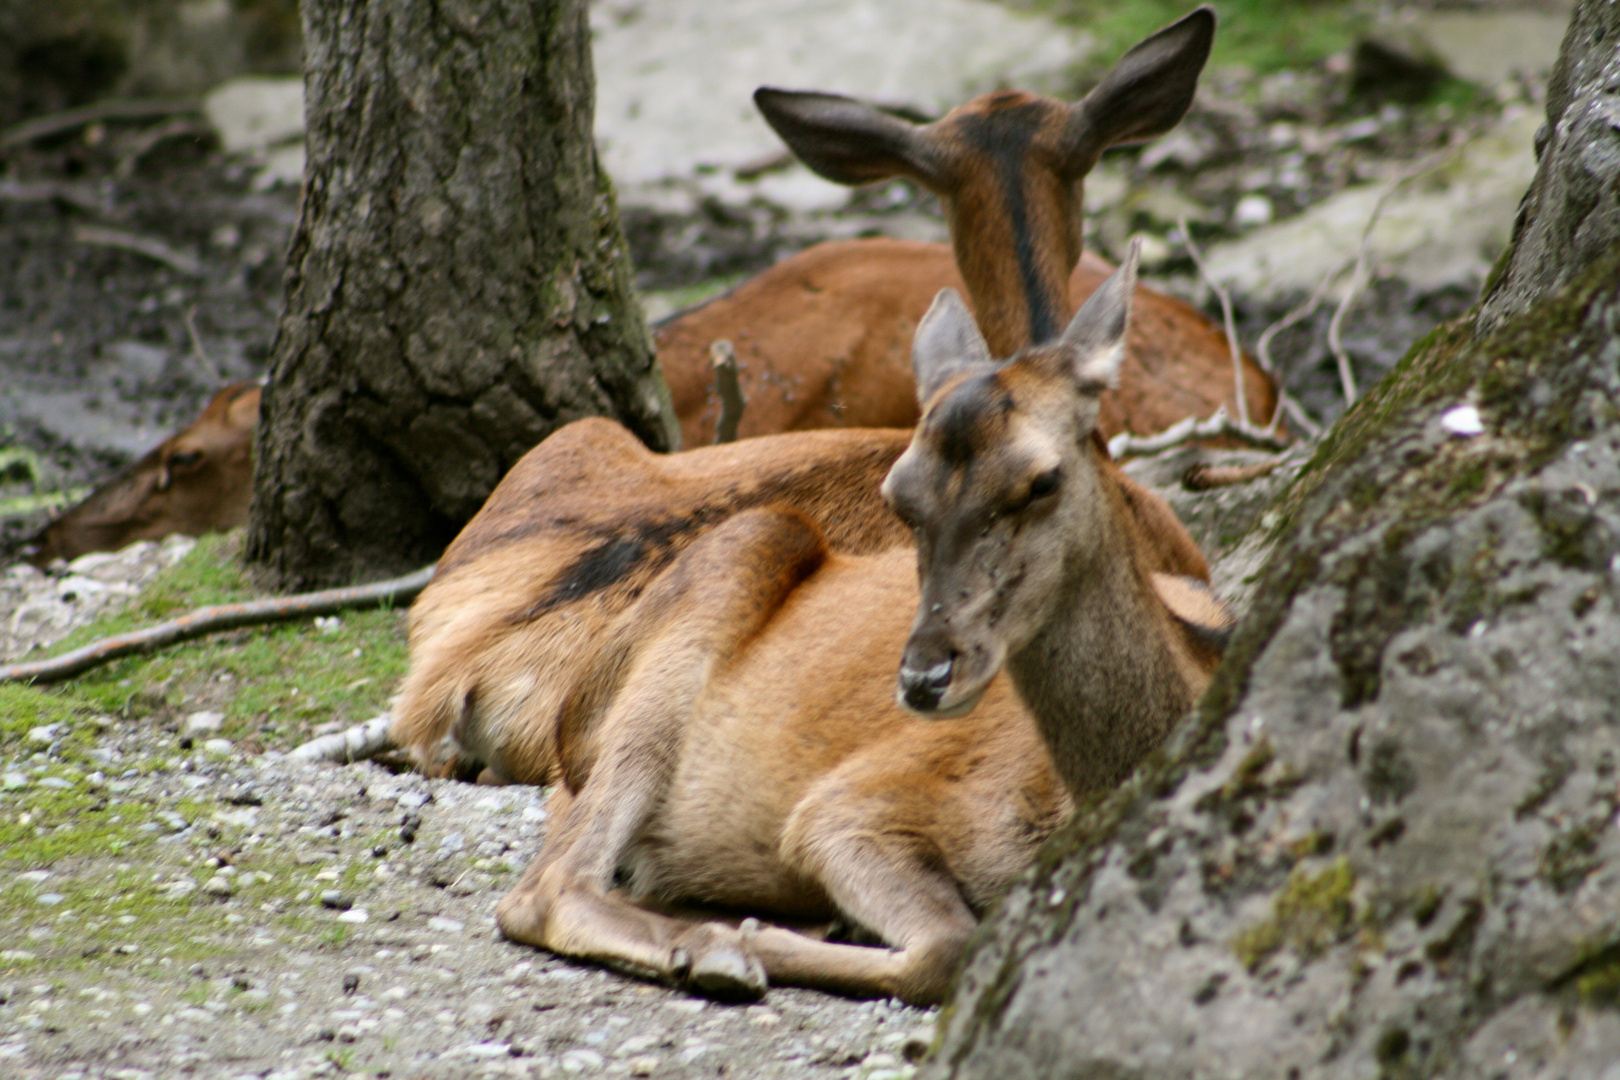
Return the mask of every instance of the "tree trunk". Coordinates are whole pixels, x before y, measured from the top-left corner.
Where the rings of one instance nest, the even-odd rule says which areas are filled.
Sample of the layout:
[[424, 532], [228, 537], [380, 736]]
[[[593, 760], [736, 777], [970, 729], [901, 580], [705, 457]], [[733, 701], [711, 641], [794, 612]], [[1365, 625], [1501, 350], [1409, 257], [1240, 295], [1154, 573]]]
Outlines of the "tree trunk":
[[1620, 1], [1580, 0], [1553, 83], [1540, 167], [1498, 277], [1477, 314], [1433, 333], [1343, 418], [1268, 517], [1274, 548], [1221, 670], [1195, 715], [1139, 776], [1056, 835], [1030, 876], [996, 911], [965, 968], [925, 1077], [1027, 1078], [1602, 1076], [1620, 1059], [1620, 787], [1620, 232], [1620, 137], [1613, 87], [1620, 84]]
[[305, 589], [394, 575], [434, 560], [516, 459], [560, 425], [588, 415], [612, 415], [655, 449], [672, 448], [678, 430], [631, 285], [631, 270], [609, 183], [598, 167], [592, 136], [593, 84], [585, 0], [460, 0], [432, 5], [393, 0], [305, 0], [307, 160], [303, 209], [289, 252], [285, 308], [272, 356], [256, 446], [257, 471], [246, 557], [277, 587]]

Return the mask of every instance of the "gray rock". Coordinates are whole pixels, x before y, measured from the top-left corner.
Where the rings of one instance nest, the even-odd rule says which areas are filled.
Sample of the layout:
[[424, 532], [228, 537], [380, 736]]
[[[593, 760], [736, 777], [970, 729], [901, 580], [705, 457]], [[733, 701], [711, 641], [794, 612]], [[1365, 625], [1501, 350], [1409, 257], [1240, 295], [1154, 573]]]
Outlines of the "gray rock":
[[[1620, 986], [1620, 794], [1620, 435], [1620, 259], [1613, 254], [1586, 269], [1571, 289], [1477, 341], [1462, 327], [1433, 341], [1335, 430], [1274, 511], [1286, 517], [1248, 614], [1198, 715], [1145, 773], [1059, 836], [1028, 883], [1008, 897], [964, 973], [931, 1077], [1129, 1077], [1599, 1076], [1620, 1057], [1620, 1017], [1610, 1006]], [[1478, 410], [1481, 430], [1444, 420], [1463, 404]]]

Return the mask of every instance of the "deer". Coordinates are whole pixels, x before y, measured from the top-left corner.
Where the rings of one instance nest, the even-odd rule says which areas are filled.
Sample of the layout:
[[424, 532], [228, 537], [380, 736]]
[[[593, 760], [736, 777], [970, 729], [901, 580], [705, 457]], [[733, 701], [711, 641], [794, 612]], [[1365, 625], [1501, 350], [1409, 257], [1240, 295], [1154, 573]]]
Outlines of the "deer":
[[[847, 96], [763, 87], [753, 95], [760, 112], [805, 165], [832, 182], [859, 186], [902, 177], [940, 196], [953, 247], [875, 237], [812, 246], [716, 299], [656, 327], [658, 352], [688, 447], [712, 441], [719, 408], [710, 391], [706, 350], [718, 338], [733, 341], [749, 400], [740, 435], [828, 426], [912, 426], [918, 413], [906, 356], [918, 320], [940, 288], [966, 291], [994, 355], [1010, 355], [1023, 345], [1049, 339], [1113, 268], [1082, 249], [1082, 181], [1107, 147], [1151, 138], [1164, 130], [1160, 113], [1143, 107], [1139, 126], [1095, 122], [1119, 98], [1158, 100], [1180, 120], [1214, 38], [1214, 13], [1204, 7], [1129, 51], [1090, 96], [1076, 105], [1012, 89], [982, 95], [931, 124], [917, 124]], [[1104, 396], [1099, 433], [1155, 433], [1184, 418], [1237, 408], [1231, 354], [1223, 332], [1193, 307], [1140, 284], [1120, 389]], [[1247, 414], [1264, 422], [1278, 406], [1275, 383], [1251, 358], [1241, 356]], [[984, 243], [989, 235], [1017, 238], [1012, 244]]]
[[[567, 733], [559, 713], [594, 645], [706, 533], [760, 506], [790, 506], [814, 522], [831, 551], [857, 556], [898, 548], [911, 559], [912, 537], [881, 499], [880, 484], [913, 437], [909, 429], [825, 429], [769, 435], [666, 455], [653, 454], [611, 420], [587, 419], [565, 426], [519, 460], [439, 560], [434, 580], [411, 607], [409, 668], [393, 710], [389, 739], [428, 773], [493, 783], [556, 783]], [[1189, 104], [1215, 28], [1212, 11], [1202, 8], [1137, 44], [1085, 99], [1076, 105], [1041, 101], [1040, 114], [1065, 115], [1080, 135], [1068, 175], [1082, 176], [1099, 147], [1164, 131], [1177, 123]], [[982, 282], [979, 310], [1014, 312], [988, 321], [1016, 340], [1005, 355], [1031, 343], [1027, 310], [1052, 308], [1070, 317], [1068, 293], [1054, 286], [1037, 305], [1026, 299], [1016, 253], [1059, 248], [1032, 261], [1064, 279], [1079, 227], [1059, 212], [1079, 206], [1078, 195], [1043, 215], [1024, 217], [1025, 232], [1012, 237], [989, 209], [959, 221], [967, 265], [984, 268], [966, 276]], [[1156, 572], [1208, 582], [1208, 564], [1165, 501], [1119, 474], [1116, 488], [1135, 521]], [[989, 110], [981, 103], [966, 104], [940, 126], [1007, 118], [1027, 128], [1025, 111]], [[819, 143], [825, 149], [847, 135], [849, 160], [874, 141], [823, 127]], [[1043, 149], [1034, 164], [1048, 190], [1062, 181]], [[974, 193], [978, 203], [994, 203], [994, 186]]]
[[[497, 907], [497, 923], [508, 938], [727, 1000], [754, 1000], [775, 984], [930, 1004], [943, 1000], [981, 914], [1005, 891], [1079, 799], [1122, 780], [1189, 708], [1211, 678], [1226, 617], [1207, 592], [1157, 573], [1116, 467], [1094, 437], [1103, 392], [1118, 377], [1138, 262], [1136, 248], [1055, 339], [997, 364], [961, 298], [945, 290], [919, 324], [913, 351], [922, 420], [881, 486], [882, 497], [917, 542], [863, 555], [835, 551], [815, 519], [790, 504], [759, 505], [734, 515], [691, 543], [596, 640], [560, 703], [552, 826], [540, 854]], [[876, 947], [791, 928], [837, 921], [861, 928]], [[690, 905], [754, 913], [739, 923], [689, 915]]]
[[193, 424], [169, 437], [65, 511], [23, 543], [22, 557], [38, 566], [92, 552], [117, 550], [137, 540], [158, 539], [176, 533], [192, 536], [241, 526], [247, 523], [252, 487], [252, 441], [260, 404], [261, 387], [240, 381], [219, 389]]

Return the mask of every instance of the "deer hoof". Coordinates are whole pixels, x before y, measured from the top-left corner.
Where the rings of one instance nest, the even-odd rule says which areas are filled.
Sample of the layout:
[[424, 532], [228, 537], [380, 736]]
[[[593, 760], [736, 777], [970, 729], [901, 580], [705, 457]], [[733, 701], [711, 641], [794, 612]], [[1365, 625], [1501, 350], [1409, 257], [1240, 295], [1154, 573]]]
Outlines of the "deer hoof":
[[763, 965], [750, 953], [731, 945], [720, 945], [697, 958], [692, 964], [686, 980], [689, 987], [704, 996], [718, 1000], [742, 1002], [758, 1000], [764, 996], [768, 984]]

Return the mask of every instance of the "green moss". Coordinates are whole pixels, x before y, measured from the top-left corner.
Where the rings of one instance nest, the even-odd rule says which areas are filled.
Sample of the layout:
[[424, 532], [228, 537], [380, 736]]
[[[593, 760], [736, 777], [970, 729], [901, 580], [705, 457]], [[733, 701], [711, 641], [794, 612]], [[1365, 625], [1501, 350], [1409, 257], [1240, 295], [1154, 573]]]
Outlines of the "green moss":
[[[1211, 61], [1212, 66], [1241, 65], [1262, 73], [1308, 65], [1350, 48], [1366, 19], [1359, 7], [1344, 0], [1226, 0], [1218, 6], [1220, 22]], [[1033, 0], [1030, 6], [1061, 21], [1083, 27], [1097, 37], [1100, 46], [1094, 54], [1102, 64], [1111, 64], [1129, 47], [1157, 29], [1186, 15], [1191, 5], [1180, 0], [1139, 0], [1130, 4], [1107, 3], [1102, 0]]]
[[1297, 867], [1273, 901], [1273, 912], [1269, 918], [1240, 932], [1232, 943], [1233, 951], [1252, 973], [1268, 958], [1284, 947], [1291, 948], [1307, 959], [1317, 956], [1351, 929], [1354, 916], [1352, 896], [1356, 878], [1346, 859], [1342, 857], [1314, 875], [1305, 866]]
[[[407, 667], [404, 616], [398, 611], [344, 612], [333, 622], [302, 621], [236, 631], [175, 646], [153, 655], [129, 657], [93, 671], [49, 693], [67, 695], [88, 708], [125, 715], [141, 710], [217, 709], [226, 715], [221, 735], [259, 747], [289, 748], [306, 739], [314, 726], [330, 722], [356, 723], [384, 711]], [[240, 534], [205, 537], [183, 560], [156, 576], [136, 603], [76, 631], [51, 651], [62, 653], [102, 637], [146, 627], [201, 607], [237, 602], [259, 596], [239, 562]]]

